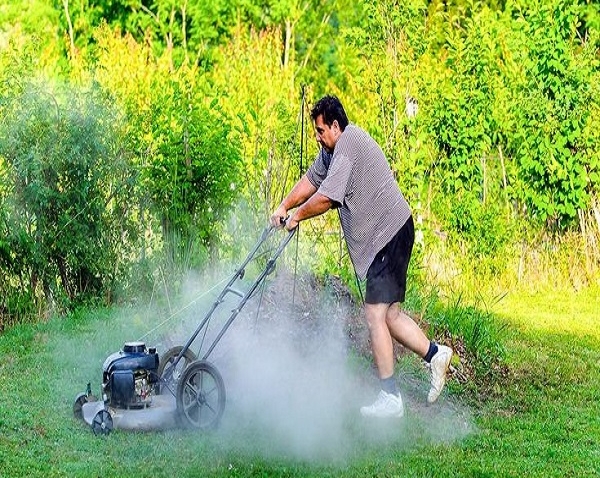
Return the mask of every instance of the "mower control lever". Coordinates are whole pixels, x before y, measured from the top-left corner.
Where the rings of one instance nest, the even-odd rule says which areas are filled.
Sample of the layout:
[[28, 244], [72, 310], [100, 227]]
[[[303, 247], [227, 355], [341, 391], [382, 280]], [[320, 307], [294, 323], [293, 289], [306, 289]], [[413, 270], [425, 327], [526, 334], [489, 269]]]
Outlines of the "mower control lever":
[[279, 217], [279, 226], [276, 225], [271, 223], [270, 226], [270, 228], [268, 226], [267, 230], [269, 229], [275, 229], [277, 228], [284, 227], [287, 221], [290, 217], [290, 215], [285, 216], [287, 217]]

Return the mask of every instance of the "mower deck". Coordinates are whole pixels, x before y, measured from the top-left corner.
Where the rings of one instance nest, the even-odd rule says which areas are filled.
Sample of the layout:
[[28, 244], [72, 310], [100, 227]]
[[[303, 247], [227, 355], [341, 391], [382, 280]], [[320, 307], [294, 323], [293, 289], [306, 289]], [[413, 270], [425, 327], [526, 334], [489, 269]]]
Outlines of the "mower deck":
[[[94, 431], [100, 434], [107, 433], [113, 428], [135, 431], [153, 431], [169, 429], [176, 427], [177, 425], [176, 415], [177, 411], [175, 398], [170, 394], [153, 396], [152, 405], [145, 408], [135, 409], [124, 409], [107, 407], [103, 401], [94, 401], [88, 402], [82, 405], [81, 409], [83, 420], [94, 429]], [[104, 409], [109, 411], [111, 422], [107, 423], [102, 418]]]

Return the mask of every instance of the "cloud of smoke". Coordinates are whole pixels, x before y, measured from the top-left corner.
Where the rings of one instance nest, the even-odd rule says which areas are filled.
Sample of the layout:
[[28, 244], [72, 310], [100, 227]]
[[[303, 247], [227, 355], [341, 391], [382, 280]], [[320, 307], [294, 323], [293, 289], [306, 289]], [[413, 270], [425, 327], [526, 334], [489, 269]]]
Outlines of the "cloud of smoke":
[[374, 446], [389, 445], [408, 447], [414, 446], [415, 441], [451, 442], [462, 438], [473, 431], [472, 421], [466, 408], [444, 401], [433, 407], [424, 406], [424, 402], [429, 386], [426, 381], [399, 382], [408, 412], [403, 420], [373, 421], [360, 417], [360, 407], [371, 402], [379, 391], [377, 380], [357, 357], [347, 333], [347, 327], [351, 312], [349, 305], [331, 300], [316, 289], [307, 288], [299, 293], [299, 304], [290, 305], [290, 277], [284, 279], [273, 284], [257, 314], [253, 310], [247, 314], [242, 314], [210, 358], [224, 377], [227, 396], [227, 404], [221, 426], [216, 436], [224, 448], [228, 447], [255, 455], [290, 457], [312, 462], [343, 463], [360, 455]]
[[[424, 406], [428, 385], [425, 380], [407, 382], [400, 376], [399, 383], [408, 412], [402, 420], [373, 421], [360, 418], [360, 406], [370, 403], [379, 391], [377, 381], [366, 365], [367, 361], [354, 350], [347, 331], [351, 308], [341, 300], [335, 300], [306, 281], [297, 281], [297, 303], [291, 306], [291, 293], [294, 277], [278, 274], [271, 278], [264, 294], [256, 294], [239, 315], [209, 358], [223, 377], [227, 398], [221, 425], [215, 433], [201, 436], [217, 440], [222, 449], [246, 453], [250, 456], [283, 457], [312, 462], [343, 463], [382, 445], [410, 448], [416, 441], [449, 442], [461, 439], [474, 430], [468, 409], [445, 399], [433, 408]], [[122, 346], [124, 342], [143, 338], [148, 346], [155, 346], [161, 354], [174, 345], [183, 345], [202, 319], [225, 284], [217, 279], [226, 275], [217, 274], [190, 277], [179, 302], [169, 301], [169, 307], [154, 306], [125, 308], [109, 318], [92, 323], [74, 338], [61, 337], [56, 344], [58, 360], [64, 363], [64, 375], [57, 380], [70, 387], [58, 387], [66, 407], [70, 407], [75, 394], [84, 390], [86, 380], [91, 381], [94, 392], [100, 388], [103, 360]], [[210, 344], [237, 303], [237, 297], [224, 301], [215, 313], [204, 340], [204, 349]], [[191, 349], [200, 356], [198, 345], [202, 340], [202, 333]]]
[[[288, 455], [304, 459], [338, 459], [350, 452], [344, 436], [349, 417], [355, 416], [357, 409], [356, 398], [361, 387], [357, 375], [349, 368], [346, 343], [341, 322], [330, 315], [311, 317], [303, 314], [296, 318], [293, 313], [278, 311], [276, 318], [253, 328], [242, 324], [234, 329], [223, 345], [224, 354], [216, 358], [227, 386], [228, 400], [222, 428], [222, 437], [235, 438], [243, 430], [242, 436], [250, 434], [254, 437], [252, 444], [259, 453]], [[236, 439], [234, 445], [243, 448], [251, 443], [240, 444]]]

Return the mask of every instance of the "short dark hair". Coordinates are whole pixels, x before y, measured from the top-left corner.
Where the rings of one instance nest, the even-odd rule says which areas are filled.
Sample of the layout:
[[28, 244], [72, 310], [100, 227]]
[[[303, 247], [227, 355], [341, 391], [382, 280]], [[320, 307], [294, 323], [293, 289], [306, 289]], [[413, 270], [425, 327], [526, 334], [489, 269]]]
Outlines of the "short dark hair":
[[349, 122], [344, 109], [339, 99], [334, 96], [329, 95], [321, 98], [313, 107], [311, 111], [311, 117], [314, 122], [320, 114], [323, 116], [323, 120], [326, 125], [330, 126], [337, 120], [341, 130], [343, 131]]

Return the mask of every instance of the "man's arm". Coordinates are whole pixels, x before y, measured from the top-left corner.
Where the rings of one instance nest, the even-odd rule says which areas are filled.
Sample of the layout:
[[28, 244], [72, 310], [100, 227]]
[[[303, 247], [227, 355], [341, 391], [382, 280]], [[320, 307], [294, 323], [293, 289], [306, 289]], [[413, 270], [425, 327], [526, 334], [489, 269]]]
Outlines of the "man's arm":
[[288, 210], [303, 204], [316, 193], [317, 189], [308, 179], [305, 174], [296, 184], [273, 213], [271, 217], [271, 224], [275, 226], [281, 226], [281, 220], [287, 218]]
[[322, 214], [331, 208], [334, 202], [329, 198], [321, 193], [315, 192], [309, 199], [300, 206], [290, 218], [286, 224], [286, 228], [289, 230], [295, 229], [300, 221]]

